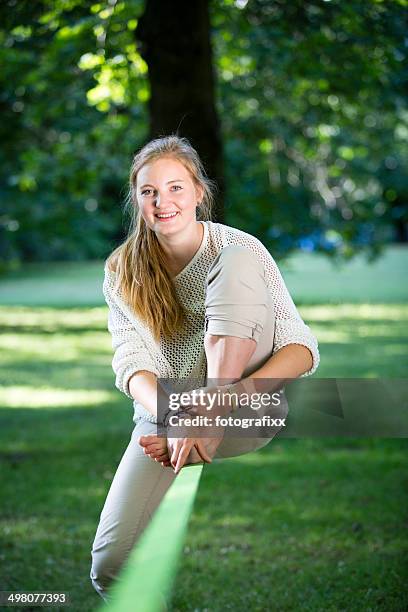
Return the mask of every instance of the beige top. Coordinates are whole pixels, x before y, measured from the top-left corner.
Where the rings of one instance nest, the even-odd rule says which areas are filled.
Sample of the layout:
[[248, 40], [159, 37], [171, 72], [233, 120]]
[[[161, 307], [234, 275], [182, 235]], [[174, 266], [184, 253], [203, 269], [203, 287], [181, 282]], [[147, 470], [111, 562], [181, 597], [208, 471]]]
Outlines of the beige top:
[[[197, 386], [204, 386], [206, 377], [206, 359], [204, 347], [205, 313], [205, 289], [208, 270], [219, 251], [225, 246], [231, 244], [243, 246], [251, 250], [258, 256], [266, 271], [265, 275], [275, 309], [275, 334], [273, 346], [273, 354], [285, 346], [293, 343], [304, 345], [311, 351], [313, 358], [313, 367], [301, 376], [307, 376], [315, 372], [320, 361], [317, 339], [302, 319], [289, 293], [275, 260], [260, 240], [248, 233], [224, 224], [207, 221], [200, 221], [204, 227], [203, 239], [198, 251], [184, 268], [173, 280], [178, 297], [186, 310], [187, 320], [187, 329], [176, 335], [169, 341], [162, 339], [157, 343], [148, 328], [135, 314], [123, 300], [120, 290], [115, 288], [116, 274], [105, 266], [105, 275], [102, 292], [109, 307], [108, 328], [112, 336], [112, 345], [114, 352], [112, 367], [116, 377], [115, 384], [118, 389], [133, 399], [129, 392], [128, 384], [132, 375], [139, 370], [151, 371], [161, 378], [175, 378], [179, 379], [191, 377], [200, 381]], [[155, 423], [155, 417], [134, 400], [135, 413]]]

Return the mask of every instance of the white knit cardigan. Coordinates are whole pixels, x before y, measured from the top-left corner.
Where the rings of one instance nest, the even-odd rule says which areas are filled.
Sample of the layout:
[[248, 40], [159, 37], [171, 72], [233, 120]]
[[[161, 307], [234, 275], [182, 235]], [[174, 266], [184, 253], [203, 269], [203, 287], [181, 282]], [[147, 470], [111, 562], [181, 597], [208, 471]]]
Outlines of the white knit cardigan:
[[[184, 269], [174, 278], [175, 290], [187, 313], [187, 328], [169, 341], [161, 339], [157, 343], [148, 327], [140, 320], [125, 302], [119, 288], [115, 286], [116, 274], [105, 265], [103, 291], [108, 307], [108, 329], [112, 336], [112, 345], [114, 352], [112, 367], [116, 377], [115, 386], [131, 399], [128, 383], [134, 373], [141, 370], [151, 371], [160, 378], [194, 378], [200, 381], [197, 387], [206, 385], [206, 360], [204, 348], [205, 318], [205, 289], [207, 273], [218, 252], [226, 245], [241, 245], [253, 251], [262, 263], [266, 272], [265, 277], [274, 303], [275, 329], [272, 355], [288, 344], [302, 344], [311, 351], [313, 358], [312, 368], [301, 376], [307, 376], [315, 372], [320, 360], [317, 341], [310, 329], [303, 321], [289, 293], [276, 263], [260, 240], [246, 232], [220, 223], [201, 221], [204, 227], [204, 235], [199, 249]], [[156, 418], [134, 399], [134, 410], [137, 417], [157, 423]]]

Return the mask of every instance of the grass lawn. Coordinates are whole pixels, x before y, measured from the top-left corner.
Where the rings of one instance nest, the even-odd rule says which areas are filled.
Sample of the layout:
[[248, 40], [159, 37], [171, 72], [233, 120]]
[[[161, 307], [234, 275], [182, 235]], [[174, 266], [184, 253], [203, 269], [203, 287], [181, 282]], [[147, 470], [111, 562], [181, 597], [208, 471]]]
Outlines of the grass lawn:
[[[345, 439], [331, 438], [300, 440], [279, 438], [257, 452], [205, 466], [174, 588], [173, 610], [210, 612], [228, 610], [407, 610], [408, 504], [407, 439]], [[114, 388], [110, 337], [106, 328], [107, 311], [101, 294], [102, 262], [83, 264], [35, 265], [0, 281], [1, 368], [0, 409], [0, 590], [42, 590], [70, 592], [74, 611], [93, 610], [101, 604], [89, 581], [90, 549], [105, 496], [132, 429], [132, 403]], [[406, 355], [408, 308], [404, 272], [408, 263], [408, 251], [394, 247], [373, 268], [356, 261], [338, 272], [320, 258], [298, 254], [281, 269], [304, 318], [319, 338], [322, 362], [319, 377], [407, 377]]]

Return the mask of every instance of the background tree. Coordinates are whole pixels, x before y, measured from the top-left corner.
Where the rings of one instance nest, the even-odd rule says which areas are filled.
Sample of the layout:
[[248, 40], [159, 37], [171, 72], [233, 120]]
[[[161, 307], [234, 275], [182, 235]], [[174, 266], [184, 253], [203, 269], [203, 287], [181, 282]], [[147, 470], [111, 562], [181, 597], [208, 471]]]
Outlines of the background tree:
[[[219, 73], [221, 110], [227, 162], [227, 184], [231, 187], [228, 217], [232, 224], [242, 224], [264, 237], [276, 254], [283, 254], [296, 246], [319, 250], [333, 255], [350, 256], [368, 245], [375, 254], [385, 241], [403, 238], [408, 219], [406, 206], [407, 174], [402, 160], [407, 151], [406, 73], [402, 67], [406, 52], [404, 41], [403, 1], [369, 2], [321, 2], [317, 0], [287, 2], [260, 0], [244, 2], [224, 2], [213, 15], [215, 54]], [[233, 6], [241, 6], [241, 10], [233, 10]]]
[[149, 69], [150, 95], [149, 102], [150, 138], [175, 132], [187, 136], [199, 153], [210, 176], [217, 181], [219, 188], [217, 206], [214, 212], [214, 221], [224, 221], [222, 198], [224, 188], [223, 173], [222, 147], [219, 122], [215, 106], [214, 91], [214, 81], [208, 5], [208, 0], [178, 0], [174, 2], [163, 2], [159, 0], [147, 0], [145, 10], [135, 31], [135, 40], [141, 42], [138, 47]]
[[[407, 152], [406, 72], [402, 69], [406, 53], [403, 13], [405, 0], [330, 2], [296, 0], [289, 4], [280, 0], [221, 0], [209, 3], [209, 19], [205, 18], [206, 3], [162, 3], [159, 11], [154, 3], [135, 0], [100, 2], [77, 0], [40, 0], [36, 2], [9, 0], [0, 5], [1, 116], [0, 259], [5, 266], [21, 261], [104, 257], [122, 237], [121, 210], [132, 152], [153, 135], [171, 129], [191, 137], [223, 191], [221, 141], [225, 160], [225, 221], [259, 236], [278, 258], [299, 247], [318, 250], [333, 256], [348, 257], [365, 248], [375, 255], [387, 240], [406, 240], [407, 216], [406, 210], [407, 174], [402, 162]], [[215, 106], [212, 100], [211, 43], [215, 74]], [[170, 26], [167, 4], [177, 8]]]

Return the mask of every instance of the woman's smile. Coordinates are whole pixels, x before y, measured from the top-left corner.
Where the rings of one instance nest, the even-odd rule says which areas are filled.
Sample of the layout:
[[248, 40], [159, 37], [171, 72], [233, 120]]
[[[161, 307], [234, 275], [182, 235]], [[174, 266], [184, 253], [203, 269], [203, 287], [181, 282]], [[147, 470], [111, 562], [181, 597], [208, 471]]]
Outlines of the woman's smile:
[[176, 218], [179, 214], [178, 212], [173, 212], [175, 213], [156, 213], [155, 216], [160, 222], [167, 222], [171, 221]]

